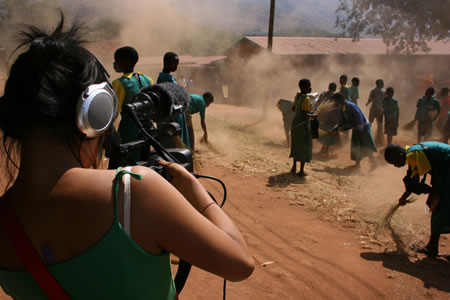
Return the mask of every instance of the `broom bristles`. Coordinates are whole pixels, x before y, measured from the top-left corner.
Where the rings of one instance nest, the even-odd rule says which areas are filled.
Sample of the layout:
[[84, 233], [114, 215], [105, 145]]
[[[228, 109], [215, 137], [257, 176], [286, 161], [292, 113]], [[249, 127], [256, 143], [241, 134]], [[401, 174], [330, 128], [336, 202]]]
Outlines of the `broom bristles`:
[[330, 112], [336, 109], [337, 107], [337, 106], [334, 101], [325, 101], [321, 103], [320, 103], [316, 110], [315, 109], [315, 114], [319, 116], [322, 114]]
[[[379, 222], [376, 229], [375, 236], [376, 236], [382, 231], [389, 225], [391, 221], [393, 216], [401, 205], [399, 203], [395, 203], [397, 204], [392, 205], [383, 217]], [[409, 198], [406, 200], [406, 204], [412, 203], [413, 202], [417, 200], [414, 198]]]

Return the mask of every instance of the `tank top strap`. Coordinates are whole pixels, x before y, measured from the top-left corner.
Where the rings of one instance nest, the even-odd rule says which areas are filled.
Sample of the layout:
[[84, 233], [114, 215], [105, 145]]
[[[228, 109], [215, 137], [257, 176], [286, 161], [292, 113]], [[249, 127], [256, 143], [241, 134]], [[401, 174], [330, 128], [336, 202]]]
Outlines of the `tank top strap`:
[[115, 215], [114, 217], [114, 221], [117, 225], [119, 222], [119, 217], [118, 200], [118, 196], [120, 184], [120, 182], [122, 178], [125, 174], [129, 174], [132, 177], [138, 180], [142, 180], [142, 175], [135, 173], [132, 172], [122, 167], [120, 167], [116, 169], [115, 177], [113, 181], [113, 189], [114, 211]]

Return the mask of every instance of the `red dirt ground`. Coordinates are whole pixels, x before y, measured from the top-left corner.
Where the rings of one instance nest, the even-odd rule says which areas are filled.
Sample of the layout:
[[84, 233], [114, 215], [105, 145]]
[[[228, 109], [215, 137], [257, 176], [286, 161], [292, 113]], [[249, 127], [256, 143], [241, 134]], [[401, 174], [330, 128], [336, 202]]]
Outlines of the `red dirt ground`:
[[[450, 262], [442, 258], [428, 258], [409, 250], [409, 245], [415, 242], [426, 241], [429, 231], [429, 215], [423, 211], [424, 198], [420, 197], [415, 203], [402, 207], [392, 219], [392, 225], [379, 235], [375, 235], [376, 227], [389, 206], [396, 203], [403, 190], [401, 179], [406, 170], [384, 165], [381, 156], [377, 156], [379, 167], [371, 172], [368, 162], [364, 161], [360, 172], [350, 169], [349, 150], [347, 145], [335, 151], [330, 160], [321, 159], [315, 154], [312, 162], [305, 168], [309, 175], [305, 180], [290, 174], [289, 149], [285, 146], [280, 113], [275, 107], [261, 122], [260, 111], [214, 103], [207, 111], [207, 120], [210, 142], [209, 147], [198, 145], [197, 161], [196, 166], [199, 173], [217, 177], [224, 181], [228, 190], [228, 199], [224, 209], [232, 218], [243, 233], [257, 266], [251, 277], [241, 282], [227, 282], [226, 295], [230, 299], [450, 299]], [[222, 299], [223, 279], [193, 267], [180, 299]], [[401, 144], [414, 143], [414, 134], [406, 132], [394, 140]], [[216, 185], [205, 182], [205, 186], [219, 199], [220, 193]], [[450, 243], [444, 235], [441, 244], [441, 251], [450, 252]], [[194, 116], [197, 137], [201, 137], [200, 122]], [[315, 141], [314, 152], [317, 153], [319, 145]], [[3, 294], [0, 299], [9, 299]]]

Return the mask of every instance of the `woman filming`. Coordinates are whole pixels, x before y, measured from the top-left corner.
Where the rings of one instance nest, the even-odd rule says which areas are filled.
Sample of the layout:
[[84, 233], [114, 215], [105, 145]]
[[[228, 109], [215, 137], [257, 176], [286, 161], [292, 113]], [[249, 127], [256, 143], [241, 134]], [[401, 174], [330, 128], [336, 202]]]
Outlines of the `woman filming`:
[[[160, 162], [172, 179], [171, 184], [149, 168], [136, 166], [127, 171], [94, 169], [108, 131], [117, 114], [115, 96], [107, 82], [107, 74], [95, 56], [83, 47], [79, 23], [64, 31], [64, 16], [53, 33], [48, 34], [35, 27], [28, 27], [20, 48], [27, 48], [13, 63], [0, 104], [0, 123], [8, 169], [16, 168], [13, 180], [0, 200], [0, 284], [7, 294], [17, 299], [48, 299], [48, 284], [53, 290], [60, 290], [72, 299], [176, 299], [176, 294], [171, 272], [169, 252], [182, 258], [193, 265], [231, 281], [240, 281], [250, 276], [254, 267], [254, 262], [240, 233], [228, 216], [218, 207], [198, 181], [182, 167], [174, 163]], [[24, 239], [30, 242], [33, 250], [46, 268], [35, 271], [36, 262], [27, 263], [20, 258], [21, 244], [14, 246], [15, 234], [11, 234], [11, 226], [15, 232], [20, 228], [25, 232]], [[126, 196], [127, 185], [125, 177], [129, 177], [131, 197]], [[44, 277], [52, 277], [57, 284], [41, 282]], [[92, 115], [97, 113], [102, 116], [92, 121]], [[12, 216], [16, 217], [17, 224], [13, 225]], [[97, 108], [93, 99], [102, 105]]]

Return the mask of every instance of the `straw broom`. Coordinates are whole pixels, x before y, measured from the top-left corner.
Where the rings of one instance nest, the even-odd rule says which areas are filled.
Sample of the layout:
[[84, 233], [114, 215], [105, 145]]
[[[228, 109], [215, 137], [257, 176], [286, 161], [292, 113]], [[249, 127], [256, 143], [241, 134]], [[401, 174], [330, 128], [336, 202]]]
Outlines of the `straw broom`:
[[416, 120], [413, 120], [409, 122], [404, 125], [403, 128], [405, 130], [412, 130], [414, 127]]
[[[319, 104], [314, 113], [318, 118], [322, 115], [333, 111], [337, 109], [338, 108], [335, 102], [333, 101], [323, 101], [323, 102]], [[319, 128], [319, 136], [321, 136], [330, 135], [331, 133], [327, 131], [323, 130]]]
[[[386, 228], [390, 223], [393, 216], [401, 205], [398, 202], [390, 207], [380, 221], [378, 222], [377, 227], [375, 232], [375, 236], [376, 236]], [[416, 198], [409, 198], [406, 200], [406, 204], [412, 203], [416, 201]]]
[[318, 116], [328, 113], [338, 108], [334, 101], [323, 101], [323, 102], [319, 104], [319, 105], [315, 111], [315, 114]]

